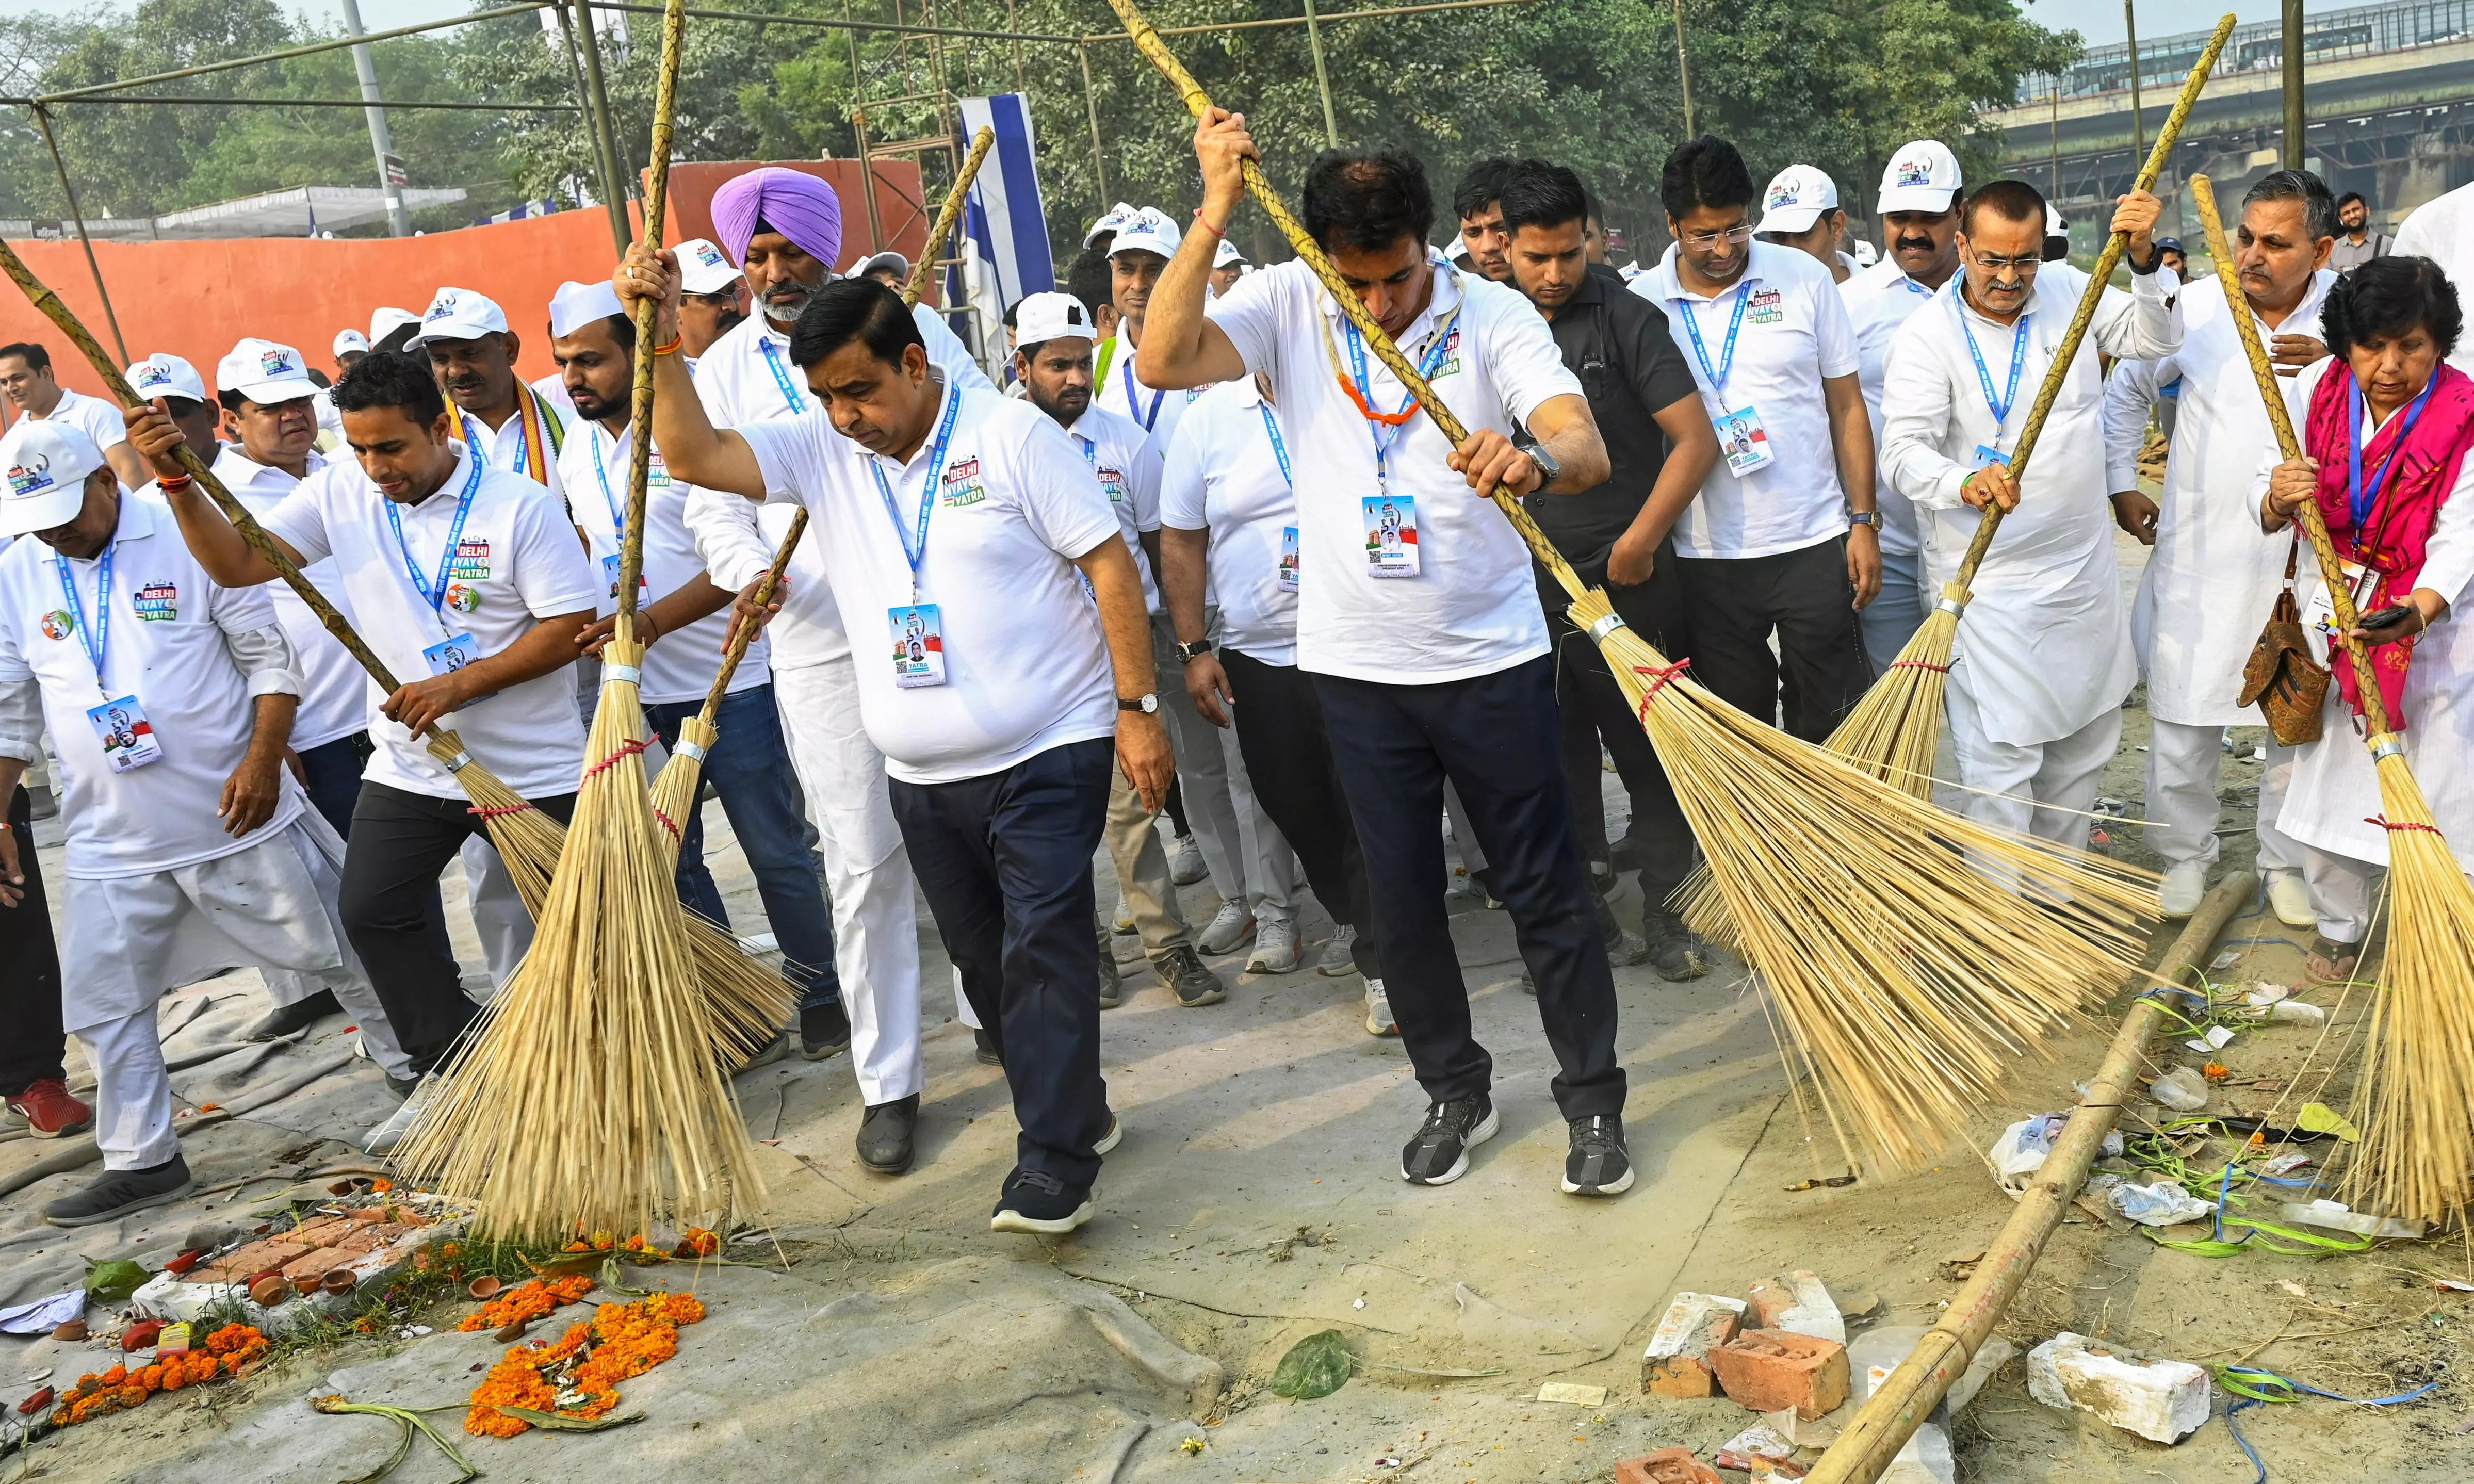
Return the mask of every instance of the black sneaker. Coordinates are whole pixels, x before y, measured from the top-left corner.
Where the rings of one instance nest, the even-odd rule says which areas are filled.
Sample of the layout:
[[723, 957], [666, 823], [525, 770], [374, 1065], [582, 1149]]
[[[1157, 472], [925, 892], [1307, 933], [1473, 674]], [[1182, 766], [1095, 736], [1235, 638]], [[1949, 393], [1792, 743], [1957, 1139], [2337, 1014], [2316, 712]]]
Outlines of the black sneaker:
[[1561, 1186], [1565, 1193], [1592, 1196], [1614, 1196], [1630, 1188], [1635, 1179], [1619, 1116], [1596, 1115], [1569, 1121], [1569, 1151]]
[[1409, 1182], [1429, 1185], [1449, 1184], [1467, 1171], [1467, 1150], [1496, 1134], [1500, 1122], [1489, 1096], [1483, 1093], [1467, 1098], [1433, 1104], [1418, 1134], [1402, 1149], [1402, 1178]]
[[1004, 1193], [993, 1213], [990, 1226], [992, 1231], [1055, 1235], [1073, 1231], [1089, 1221], [1097, 1205], [1090, 1191], [1069, 1187], [1055, 1176], [1038, 1170], [1016, 1170], [1007, 1180]]
[[1191, 946], [1179, 946], [1168, 950], [1155, 963], [1155, 972], [1174, 991], [1181, 1008], [1204, 1008], [1224, 1001], [1226, 996], [1225, 985], [1202, 961]]
[[857, 1136], [856, 1146], [859, 1161], [866, 1168], [877, 1173], [899, 1174], [910, 1168], [914, 1156], [914, 1135], [918, 1118], [919, 1095], [914, 1094], [884, 1104], [866, 1106]]
[[182, 1156], [176, 1153], [170, 1160], [148, 1168], [109, 1172], [81, 1191], [52, 1202], [44, 1209], [44, 1219], [54, 1226], [71, 1228], [104, 1223], [142, 1209], [173, 1203], [187, 1195], [196, 1185]]
[[975, 1041], [975, 1059], [982, 1065], [1003, 1066], [1003, 1059], [994, 1038], [986, 1029], [975, 1027], [973, 1031]]
[[322, 989], [298, 1002], [279, 1007], [247, 1029], [238, 1039], [245, 1042], [263, 1042], [289, 1035], [307, 1029], [326, 1016], [343, 1014], [343, 1009], [330, 990]]
[[1646, 957], [1654, 971], [1664, 981], [1682, 982], [1701, 978], [1710, 970], [1700, 940], [1686, 925], [1681, 914], [1652, 910], [1643, 912], [1643, 936], [1647, 945]]
[[800, 1034], [802, 1054], [809, 1060], [827, 1059], [847, 1050], [852, 1041], [852, 1027], [844, 1007], [837, 1000], [813, 1008], [803, 1007], [800, 1011]]

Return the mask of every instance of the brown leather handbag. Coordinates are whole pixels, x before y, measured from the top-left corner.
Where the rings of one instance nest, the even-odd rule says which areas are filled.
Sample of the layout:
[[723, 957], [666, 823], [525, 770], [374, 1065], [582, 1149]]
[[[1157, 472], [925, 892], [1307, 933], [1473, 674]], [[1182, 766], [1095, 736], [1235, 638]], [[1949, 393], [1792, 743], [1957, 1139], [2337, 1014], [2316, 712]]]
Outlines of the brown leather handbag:
[[2277, 743], [2290, 747], [2316, 742], [2322, 736], [2322, 708], [2331, 678], [2330, 670], [2315, 660], [2294, 594], [2299, 534], [2289, 549], [2284, 584], [2246, 665], [2238, 705], [2258, 705]]

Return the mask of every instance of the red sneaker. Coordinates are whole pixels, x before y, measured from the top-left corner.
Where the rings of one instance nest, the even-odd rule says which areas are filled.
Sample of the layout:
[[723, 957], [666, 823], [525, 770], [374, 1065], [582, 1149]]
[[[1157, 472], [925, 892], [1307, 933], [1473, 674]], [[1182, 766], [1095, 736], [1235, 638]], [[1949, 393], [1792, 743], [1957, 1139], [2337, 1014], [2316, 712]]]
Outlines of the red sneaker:
[[45, 1079], [32, 1083], [22, 1094], [7, 1099], [9, 1110], [26, 1119], [36, 1138], [56, 1138], [84, 1132], [92, 1126], [93, 1114], [89, 1106], [71, 1096], [61, 1079]]

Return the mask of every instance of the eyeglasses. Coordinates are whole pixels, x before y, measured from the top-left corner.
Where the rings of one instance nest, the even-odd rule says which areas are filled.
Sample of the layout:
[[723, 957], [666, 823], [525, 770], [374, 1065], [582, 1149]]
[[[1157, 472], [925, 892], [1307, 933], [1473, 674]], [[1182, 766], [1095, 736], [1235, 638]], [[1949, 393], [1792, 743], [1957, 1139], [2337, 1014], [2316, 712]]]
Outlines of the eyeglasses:
[[1986, 271], [1998, 274], [2013, 270], [2023, 273], [2033, 273], [2042, 263], [2041, 254], [2025, 254], [2007, 256], [1974, 253], [1973, 257], [1976, 264]]
[[1685, 233], [1681, 239], [1686, 246], [1698, 250], [1709, 250], [1723, 243], [1741, 244], [1749, 242], [1753, 235], [1753, 228], [1747, 224], [1716, 231]]

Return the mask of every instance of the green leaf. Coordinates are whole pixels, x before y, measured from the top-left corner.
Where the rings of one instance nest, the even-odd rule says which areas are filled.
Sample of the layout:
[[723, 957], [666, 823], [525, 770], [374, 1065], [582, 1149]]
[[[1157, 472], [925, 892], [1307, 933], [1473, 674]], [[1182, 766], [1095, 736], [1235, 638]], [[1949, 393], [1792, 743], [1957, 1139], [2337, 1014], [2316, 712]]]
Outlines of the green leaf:
[[597, 1282], [599, 1287], [632, 1298], [646, 1297], [650, 1291], [630, 1286], [621, 1280], [619, 1257], [612, 1255], [602, 1265]]
[[1276, 1367], [1269, 1387], [1274, 1394], [1299, 1400], [1315, 1399], [1330, 1395], [1346, 1382], [1351, 1372], [1351, 1359], [1342, 1333], [1334, 1328], [1310, 1335], [1290, 1349]]
[[646, 1414], [641, 1412], [590, 1419], [511, 1405], [500, 1405], [497, 1410], [540, 1429], [571, 1432], [594, 1432], [641, 1421]]
[[85, 1281], [85, 1291], [93, 1298], [109, 1302], [126, 1301], [152, 1277], [145, 1267], [133, 1260], [118, 1259], [109, 1261], [89, 1263]]

